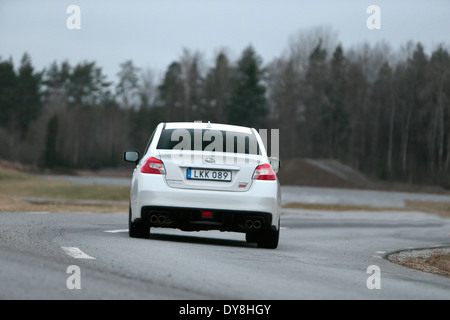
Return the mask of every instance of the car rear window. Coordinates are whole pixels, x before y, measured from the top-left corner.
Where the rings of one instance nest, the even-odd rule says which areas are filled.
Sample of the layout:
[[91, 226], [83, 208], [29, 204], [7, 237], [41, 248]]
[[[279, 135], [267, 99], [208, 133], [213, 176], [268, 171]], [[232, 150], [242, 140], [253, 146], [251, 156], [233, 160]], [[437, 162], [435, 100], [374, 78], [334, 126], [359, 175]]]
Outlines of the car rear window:
[[232, 131], [205, 129], [164, 129], [161, 134], [157, 147], [157, 149], [170, 150], [193, 150], [200, 151], [223, 152], [249, 154], [260, 154], [260, 151], [256, 137], [253, 133], [247, 133]]

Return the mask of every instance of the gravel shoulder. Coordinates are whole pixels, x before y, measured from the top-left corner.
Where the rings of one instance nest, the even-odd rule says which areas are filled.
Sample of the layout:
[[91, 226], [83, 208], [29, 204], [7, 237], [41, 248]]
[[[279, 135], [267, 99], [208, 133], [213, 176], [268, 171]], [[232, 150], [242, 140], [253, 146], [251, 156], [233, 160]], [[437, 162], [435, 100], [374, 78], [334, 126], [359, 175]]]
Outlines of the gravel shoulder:
[[441, 275], [446, 277], [450, 277], [450, 247], [440, 247], [438, 248], [433, 248], [415, 249], [400, 251], [388, 255], [387, 259], [392, 262], [406, 267], [424, 272]]

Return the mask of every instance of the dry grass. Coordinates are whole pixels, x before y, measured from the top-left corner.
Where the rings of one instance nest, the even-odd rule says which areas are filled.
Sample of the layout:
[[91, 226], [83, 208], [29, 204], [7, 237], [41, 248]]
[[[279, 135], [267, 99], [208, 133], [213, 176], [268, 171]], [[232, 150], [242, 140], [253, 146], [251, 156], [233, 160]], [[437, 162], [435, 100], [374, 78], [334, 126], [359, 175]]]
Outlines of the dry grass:
[[0, 212], [79, 212], [102, 213], [123, 213], [128, 212], [128, 205], [123, 205], [117, 204], [111, 205], [106, 203], [104, 204], [90, 205], [82, 204], [78, 205], [73, 203], [64, 204], [66, 203], [33, 203], [15, 198], [14, 197], [1, 195], [0, 198]]
[[405, 207], [412, 210], [424, 212], [438, 215], [442, 217], [449, 218], [450, 218], [450, 202], [444, 202], [426, 201], [406, 200], [405, 203]]
[[444, 271], [450, 275], [450, 253], [445, 254], [437, 253], [431, 257], [426, 260], [426, 264], [427, 263], [439, 269]]
[[[15, 211], [73, 212], [128, 212], [128, 206], [115, 203], [111, 204], [107, 201], [120, 201], [127, 202], [129, 195], [129, 188], [121, 186], [76, 185], [66, 181], [42, 178], [29, 174], [19, 172], [13, 169], [5, 168], [0, 168], [0, 211]], [[22, 197], [47, 198], [56, 199], [79, 200], [100, 200], [95, 204], [78, 204], [72, 200], [67, 203], [32, 203], [17, 198]]]
[[418, 211], [437, 215], [448, 218], [450, 217], [450, 202], [421, 201], [411, 200], [405, 200], [405, 207], [379, 207], [355, 205], [320, 204], [296, 203], [290, 203], [283, 205], [283, 208], [294, 209], [320, 210], [333, 211], [369, 211], [373, 212], [388, 211]]
[[77, 185], [67, 181], [42, 179], [32, 176], [31, 177], [18, 180], [4, 180], [0, 179], [0, 194], [18, 197], [35, 197], [50, 198], [73, 199], [88, 199], [114, 201], [125, 201], [128, 199], [129, 191], [129, 187], [115, 186], [93, 185]]
[[437, 254], [427, 259], [426, 262], [431, 265], [436, 267], [437, 268], [446, 272], [450, 275], [450, 253], [446, 253], [448, 254]]
[[371, 211], [375, 212], [386, 211], [404, 211], [408, 209], [396, 207], [375, 207], [371, 206], [351, 205], [326, 204], [296, 203], [294, 203], [290, 203], [283, 205], [283, 208], [292, 209], [301, 209], [314, 210], [337, 211]]

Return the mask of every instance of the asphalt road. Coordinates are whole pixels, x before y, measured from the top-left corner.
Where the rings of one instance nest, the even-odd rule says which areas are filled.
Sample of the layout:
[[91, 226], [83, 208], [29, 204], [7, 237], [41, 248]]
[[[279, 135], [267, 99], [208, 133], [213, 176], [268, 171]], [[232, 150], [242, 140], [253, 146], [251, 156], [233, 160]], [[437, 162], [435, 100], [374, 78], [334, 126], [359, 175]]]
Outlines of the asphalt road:
[[[130, 239], [127, 233], [127, 214], [49, 213], [0, 213], [0, 299], [273, 299], [450, 299], [450, 278], [416, 271], [391, 263], [385, 256], [400, 249], [442, 246], [450, 246], [450, 220], [416, 212], [338, 212], [295, 210], [284, 210], [281, 219], [282, 227], [279, 246], [277, 250], [261, 249], [245, 242], [243, 234], [214, 232], [183, 232], [176, 230], [152, 229], [149, 239]], [[368, 282], [372, 283], [375, 274], [380, 288], [369, 289]], [[379, 269], [378, 273], [372, 273], [373, 266]]]

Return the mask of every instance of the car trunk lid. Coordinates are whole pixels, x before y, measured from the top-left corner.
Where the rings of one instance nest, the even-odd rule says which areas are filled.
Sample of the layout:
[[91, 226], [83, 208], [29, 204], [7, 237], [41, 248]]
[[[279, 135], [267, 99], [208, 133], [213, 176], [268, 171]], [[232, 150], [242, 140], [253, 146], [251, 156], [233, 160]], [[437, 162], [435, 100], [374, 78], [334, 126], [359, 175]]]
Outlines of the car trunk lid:
[[158, 150], [160, 154], [160, 158], [164, 164], [166, 172], [165, 178], [168, 185], [173, 188], [228, 191], [243, 192], [248, 190], [252, 184], [252, 177], [256, 168], [260, 162], [261, 155], [219, 152], [212, 152], [185, 150]]

